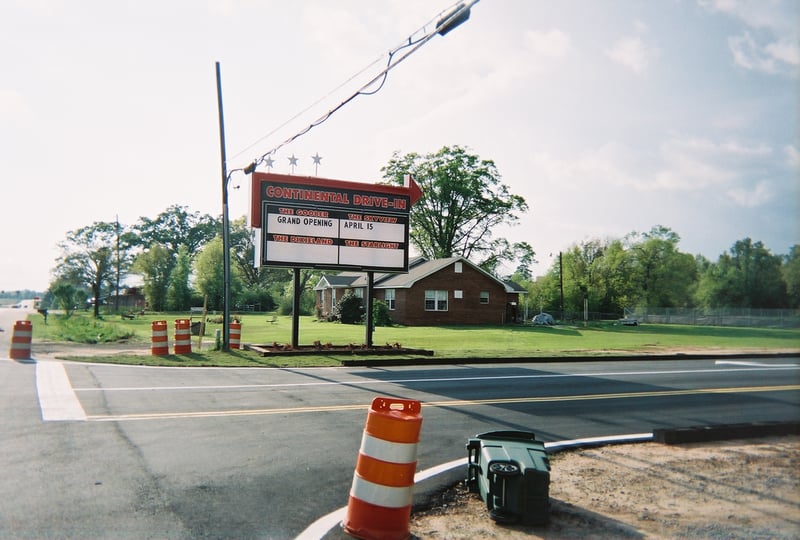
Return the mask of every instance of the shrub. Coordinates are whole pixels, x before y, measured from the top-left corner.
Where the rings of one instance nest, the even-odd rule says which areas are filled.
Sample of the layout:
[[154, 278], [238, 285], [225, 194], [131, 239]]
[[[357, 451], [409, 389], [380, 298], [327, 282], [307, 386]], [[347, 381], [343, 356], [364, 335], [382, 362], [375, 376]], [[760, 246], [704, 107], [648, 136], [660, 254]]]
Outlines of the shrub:
[[58, 317], [58, 322], [59, 326], [58, 333], [63, 340], [72, 342], [92, 344], [117, 341], [130, 338], [134, 336], [134, 332], [114, 323], [92, 318], [85, 316], [73, 316], [71, 317]]
[[363, 321], [365, 311], [361, 299], [348, 291], [337, 303], [333, 310], [334, 314], [339, 321], [344, 324], [357, 324]]
[[391, 326], [392, 322], [388, 305], [383, 301], [374, 298], [373, 303], [373, 322], [374, 326]]

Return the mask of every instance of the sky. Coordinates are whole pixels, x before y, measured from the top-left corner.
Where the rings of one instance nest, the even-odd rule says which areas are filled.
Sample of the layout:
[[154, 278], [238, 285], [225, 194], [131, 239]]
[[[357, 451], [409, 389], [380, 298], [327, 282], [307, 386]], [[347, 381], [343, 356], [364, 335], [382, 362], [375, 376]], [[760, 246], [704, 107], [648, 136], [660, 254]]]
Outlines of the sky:
[[[680, 235], [680, 251], [715, 260], [741, 239], [760, 241], [775, 254], [786, 254], [800, 239], [800, 2], [789, 0], [482, 0], [473, 6], [469, 20], [445, 36], [436, 36], [390, 71], [384, 85], [373, 94], [355, 97], [323, 122], [287, 145], [280, 145], [340, 104], [385, 68], [390, 50], [430, 31], [452, 0], [0, 0], [0, 290], [47, 290], [65, 233], [101, 220], [133, 225], [142, 217], [153, 218], [175, 203], [202, 214], [222, 215], [222, 183], [215, 65], [220, 65], [228, 170], [240, 168], [275, 148], [273, 172], [372, 183], [382, 181], [381, 169], [395, 152], [427, 154], [455, 144], [494, 162], [503, 182], [530, 207], [517, 225], [496, 230], [495, 236], [529, 243], [538, 255], [533, 275], [545, 273], [560, 252], [589, 239], [615, 239], [662, 224]], [[246, 215], [250, 202], [247, 176], [233, 171], [228, 193], [231, 220]]]

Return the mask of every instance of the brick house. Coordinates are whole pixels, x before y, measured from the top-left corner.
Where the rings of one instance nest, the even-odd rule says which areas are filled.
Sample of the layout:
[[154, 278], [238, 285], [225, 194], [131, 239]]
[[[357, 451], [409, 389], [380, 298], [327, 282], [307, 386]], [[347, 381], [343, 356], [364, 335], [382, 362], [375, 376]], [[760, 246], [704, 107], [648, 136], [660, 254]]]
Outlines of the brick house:
[[[410, 326], [430, 326], [452, 324], [503, 324], [519, 322], [522, 316], [519, 309], [521, 294], [525, 294], [526, 290], [512, 282], [504, 281], [486, 272], [463, 257], [453, 257], [428, 261], [421, 257], [410, 262], [408, 274], [374, 274], [373, 297], [385, 302], [389, 308], [393, 322]], [[320, 318], [327, 318], [338, 300], [350, 291], [362, 299], [366, 296], [367, 278], [366, 273], [352, 272], [343, 272], [334, 275], [324, 274], [315, 287], [317, 302], [317, 313]]]

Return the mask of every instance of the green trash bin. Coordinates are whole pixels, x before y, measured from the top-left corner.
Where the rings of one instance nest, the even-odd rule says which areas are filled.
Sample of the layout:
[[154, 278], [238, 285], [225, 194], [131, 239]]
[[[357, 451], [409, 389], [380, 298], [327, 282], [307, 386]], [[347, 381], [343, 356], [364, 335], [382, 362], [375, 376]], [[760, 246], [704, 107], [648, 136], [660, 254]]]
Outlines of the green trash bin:
[[549, 496], [550, 464], [543, 442], [537, 441], [534, 433], [519, 431], [494, 431], [477, 435], [469, 440], [466, 446], [468, 457], [468, 471], [467, 486], [471, 492], [477, 492], [486, 503], [491, 518], [498, 523], [509, 524], [543, 525], [548, 523], [550, 508]]

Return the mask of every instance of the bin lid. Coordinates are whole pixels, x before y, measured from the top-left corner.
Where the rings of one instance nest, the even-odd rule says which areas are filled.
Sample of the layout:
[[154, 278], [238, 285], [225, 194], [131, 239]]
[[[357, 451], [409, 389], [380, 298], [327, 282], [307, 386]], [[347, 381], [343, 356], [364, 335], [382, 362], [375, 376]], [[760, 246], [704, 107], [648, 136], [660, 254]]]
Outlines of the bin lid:
[[525, 442], [536, 441], [534, 432], [507, 430], [503, 430], [499, 431], [492, 431], [476, 435], [475, 438], [483, 440], [503, 440]]

